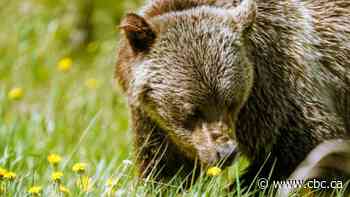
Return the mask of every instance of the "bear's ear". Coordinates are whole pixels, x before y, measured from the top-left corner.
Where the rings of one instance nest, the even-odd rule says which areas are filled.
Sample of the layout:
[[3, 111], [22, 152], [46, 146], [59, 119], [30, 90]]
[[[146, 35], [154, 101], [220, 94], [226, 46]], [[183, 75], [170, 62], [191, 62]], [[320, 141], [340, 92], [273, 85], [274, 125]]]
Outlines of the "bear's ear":
[[145, 19], [137, 14], [130, 13], [126, 15], [126, 16], [121, 23], [120, 28], [123, 29], [127, 39], [132, 48], [135, 53], [144, 52], [150, 49], [156, 38], [156, 33]]
[[243, 2], [241, 2], [239, 6], [238, 6], [232, 10], [231, 11], [232, 16], [233, 14], [234, 21], [236, 24], [239, 30], [244, 31], [250, 28], [254, 23], [256, 19], [257, 11], [257, 7], [256, 0], [243, 0]]

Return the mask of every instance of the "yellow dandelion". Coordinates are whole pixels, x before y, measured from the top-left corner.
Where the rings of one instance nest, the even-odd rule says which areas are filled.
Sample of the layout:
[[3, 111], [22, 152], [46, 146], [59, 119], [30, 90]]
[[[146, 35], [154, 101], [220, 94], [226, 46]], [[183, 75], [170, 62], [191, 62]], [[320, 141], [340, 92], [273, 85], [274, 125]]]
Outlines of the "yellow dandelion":
[[12, 100], [19, 100], [23, 97], [24, 93], [22, 88], [16, 87], [12, 89], [11, 89], [8, 94], [8, 98]]
[[207, 170], [207, 175], [210, 176], [216, 176], [220, 175], [222, 170], [220, 168], [216, 167], [212, 167]]
[[79, 178], [76, 183], [77, 187], [81, 190], [85, 192], [87, 192], [91, 191], [92, 187], [92, 181], [90, 177], [86, 176], [83, 176]]
[[85, 82], [85, 86], [90, 89], [94, 89], [98, 88], [98, 80], [93, 78], [89, 78], [91, 79], [87, 79]]
[[60, 163], [62, 159], [60, 155], [54, 154], [50, 154], [47, 159], [50, 164], [55, 166], [59, 164]]
[[70, 190], [66, 187], [62, 185], [60, 185], [59, 190], [61, 193], [69, 195], [67, 194], [70, 194]]
[[17, 176], [16, 173], [9, 171], [10, 172], [6, 172], [4, 176], [5, 179], [11, 181], [13, 181], [16, 177]]
[[77, 163], [73, 165], [72, 170], [74, 172], [81, 174], [85, 172], [86, 170], [86, 168], [87, 164], [85, 163]]
[[29, 188], [28, 193], [34, 195], [39, 195], [42, 191], [42, 187], [40, 186], [33, 186]]
[[5, 169], [0, 167], [0, 180], [4, 178], [7, 172], [7, 170], [5, 170]]
[[59, 71], [63, 72], [67, 72], [71, 69], [73, 62], [71, 58], [65, 57], [67, 58], [64, 58], [59, 61], [57, 66]]
[[63, 174], [62, 172], [53, 172], [51, 176], [51, 180], [55, 182], [60, 182], [62, 180]]

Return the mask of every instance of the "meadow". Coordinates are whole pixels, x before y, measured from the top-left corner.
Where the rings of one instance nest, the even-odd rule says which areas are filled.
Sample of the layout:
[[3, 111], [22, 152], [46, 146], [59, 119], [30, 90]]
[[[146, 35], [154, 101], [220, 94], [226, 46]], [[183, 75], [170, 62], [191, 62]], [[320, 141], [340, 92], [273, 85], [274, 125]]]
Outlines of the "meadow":
[[25, 1], [15, 0], [1, 0], [0, 5], [0, 196], [242, 196], [241, 188], [231, 192], [226, 190], [226, 186], [236, 179], [240, 167], [236, 165], [216, 176], [202, 175], [197, 182], [188, 189], [181, 187], [181, 180], [175, 179], [169, 183], [160, 183], [147, 179], [138, 179], [133, 155], [132, 136], [129, 126], [129, 115], [126, 105], [126, 101], [113, 78], [119, 32], [117, 26], [122, 16], [129, 10], [135, 10], [142, 1], [130, 0], [108, 0], [101, 2], [94, 0], [78, 0], [74, 1], [62, 0], [29, 0]]

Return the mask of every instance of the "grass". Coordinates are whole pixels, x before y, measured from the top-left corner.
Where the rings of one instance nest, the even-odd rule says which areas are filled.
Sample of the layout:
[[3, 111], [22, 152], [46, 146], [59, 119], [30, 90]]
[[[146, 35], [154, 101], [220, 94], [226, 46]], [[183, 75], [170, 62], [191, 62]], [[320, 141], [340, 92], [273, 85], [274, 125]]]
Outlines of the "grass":
[[[239, 196], [243, 195], [241, 188], [231, 193], [224, 189], [228, 184], [237, 179], [238, 165], [234, 166], [217, 177], [201, 176], [198, 181], [186, 190], [181, 185], [181, 180], [176, 178], [168, 184], [155, 182], [150, 179], [137, 179], [132, 153], [132, 133], [129, 128], [129, 116], [124, 98], [113, 80], [113, 67], [115, 60], [118, 33], [115, 27], [126, 7], [132, 9], [137, 5], [135, 1], [122, 1], [118, 3], [106, 0], [107, 6], [97, 4], [92, 20], [94, 27], [94, 38], [86, 44], [79, 43], [78, 15], [79, 1], [69, 1], [31, 0], [25, 1], [5, 0], [0, 2], [0, 167], [16, 173], [16, 178], [10, 181], [0, 177], [0, 196], [28, 196], [30, 188], [34, 196], [39, 189], [42, 196], [64, 196], [65, 194], [59, 191], [59, 184], [69, 189], [71, 196], [146, 196]], [[59, 154], [63, 160], [57, 165], [51, 165], [46, 158], [53, 153]], [[83, 173], [72, 172], [72, 165], [83, 161], [87, 166]], [[52, 173], [58, 171], [63, 172], [63, 177], [58, 176], [60, 184], [52, 180]], [[17, 87], [17, 93], [9, 93]]]

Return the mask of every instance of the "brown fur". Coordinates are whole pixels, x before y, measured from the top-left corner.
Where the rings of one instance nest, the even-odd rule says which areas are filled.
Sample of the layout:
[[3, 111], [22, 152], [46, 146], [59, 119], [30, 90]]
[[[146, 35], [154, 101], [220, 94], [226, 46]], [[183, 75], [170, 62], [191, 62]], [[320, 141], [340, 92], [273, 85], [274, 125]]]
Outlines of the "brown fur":
[[[189, 173], [197, 158], [202, 165], [210, 165], [223, 158], [232, 159], [238, 150], [252, 161], [244, 177], [249, 182], [255, 177], [269, 154], [270, 156], [260, 175], [266, 177], [275, 163], [273, 179], [286, 179], [312, 149], [325, 140], [339, 138], [349, 138], [345, 128], [349, 121], [349, 94], [347, 81], [350, 77], [350, 3], [345, 0], [274, 0], [270, 1], [264, 0], [245, 0], [240, 6], [238, 1], [222, 0], [155, 0], [145, 7], [140, 17], [128, 15], [122, 23], [126, 38], [121, 41], [116, 70], [116, 75], [123, 89], [127, 93], [133, 119], [133, 129], [135, 133], [135, 144], [138, 151], [141, 173], [146, 176], [153, 169], [157, 169], [160, 177], [170, 177], [182, 167]], [[154, 156], [161, 151], [162, 157]], [[156, 160], [158, 165], [154, 167]]]

